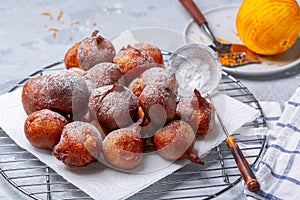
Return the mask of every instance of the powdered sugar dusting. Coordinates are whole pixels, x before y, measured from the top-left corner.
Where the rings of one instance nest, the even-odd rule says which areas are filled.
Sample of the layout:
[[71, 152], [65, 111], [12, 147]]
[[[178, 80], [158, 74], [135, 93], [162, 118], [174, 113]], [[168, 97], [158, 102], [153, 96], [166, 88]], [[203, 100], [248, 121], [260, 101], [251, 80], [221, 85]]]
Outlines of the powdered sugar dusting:
[[177, 94], [178, 86], [178, 84], [174, 74], [170, 72], [163, 68], [158, 67], [154, 67], [145, 71], [141, 76], [143, 83], [144, 81], [145, 86], [149, 84], [162, 84], [166, 87], [170, 89], [176, 94]]
[[[162, 85], [158, 84], [154, 84], [152, 85], [147, 85], [144, 89], [139, 97], [139, 103], [145, 113], [145, 114], [149, 120], [157, 124], [160, 124], [165, 122], [166, 121], [170, 121], [174, 119], [176, 111], [176, 96], [173, 92]], [[153, 114], [153, 116], [150, 115]]]
[[113, 129], [126, 126], [132, 123], [136, 116], [138, 111], [138, 107], [137, 100], [134, 94], [126, 87], [119, 85], [115, 86], [105, 86], [95, 89], [91, 95], [90, 99], [89, 108], [90, 112], [95, 116], [96, 116], [100, 124], [108, 128]]
[[46, 108], [48, 108], [47, 91], [46, 90], [49, 76], [47, 75], [43, 75], [45, 76], [39, 76], [31, 79], [27, 82], [25, 84], [22, 91], [22, 101], [23, 107], [26, 113], [29, 114], [35, 111], [40, 110]]
[[82, 109], [88, 102], [88, 89], [86, 84], [82, 77], [73, 72], [68, 70], [57, 72], [51, 75], [49, 78], [47, 90], [48, 94], [47, 96], [50, 109], [52, 109], [67, 113], [72, 113], [72, 111], [77, 111]]
[[139, 67], [143, 67], [146, 69], [155, 66], [154, 60], [146, 53], [144, 51], [140, 50], [137, 49], [130, 46], [127, 46], [127, 47], [120, 50], [114, 59], [114, 63], [118, 64], [121, 68], [122, 69], [124, 74], [135, 68]]
[[118, 83], [120, 84], [124, 84], [124, 80], [122, 71], [120, 67], [118, 65], [111, 63], [104, 62], [96, 65], [89, 70], [87, 72], [83, 77], [87, 84], [90, 90], [91, 89], [96, 89], [96, 88], [108, 85], [112, 85]]
[[193, 58], [189, 58], [189, 62], [182, 62], [178, 67], [175, 73], [175, 76], [177, 80], [180, 84], [179, 85], [179, 94], [183, 96], [188, 96], [193, 95], [193, 92], [195, 88], [201, 91], [205, 90], [206, 84], [211, 78], [210, 66], [199, 59]]
[[92, 37], [84, 39], [80, 44], [78, 51], [78, 59], [80, 64], [84, 70], [87, 70], [91, 68], [95, 65], [102, 62], [112, 62], [115, 55], [115, 51], [114, 47], [110, 41], [104, 38], [101, 39], [103, 39], [100, 43], [97, 41], [97, 37], [101, 37], [102, 36], [96, 36], [96, 37]]

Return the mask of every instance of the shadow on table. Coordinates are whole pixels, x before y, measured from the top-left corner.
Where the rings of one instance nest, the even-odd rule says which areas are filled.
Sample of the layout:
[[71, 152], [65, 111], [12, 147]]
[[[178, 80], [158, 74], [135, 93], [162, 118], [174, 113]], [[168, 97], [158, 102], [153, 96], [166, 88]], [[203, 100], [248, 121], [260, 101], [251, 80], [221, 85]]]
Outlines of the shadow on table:
[[249, 76], [245, 75], [231, 74], [235, 77], [240, 79], [255, 80], [273, 80], [287, 78], [293, 78], [293, 76], [297, 76], [299, 74], [300, 76], [300, 64], [297, 65], [285, 71], [279, 72], [273, 74], [265, 75]]

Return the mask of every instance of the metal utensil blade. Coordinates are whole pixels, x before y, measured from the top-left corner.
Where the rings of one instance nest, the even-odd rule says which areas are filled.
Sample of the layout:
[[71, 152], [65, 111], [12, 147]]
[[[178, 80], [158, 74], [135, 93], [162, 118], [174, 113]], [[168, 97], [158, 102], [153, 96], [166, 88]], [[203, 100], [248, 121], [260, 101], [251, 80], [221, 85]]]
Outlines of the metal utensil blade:
[[[256, 177], [251, 168], [249, 164], [235, 140], [234, 136], [230, 135], [218, 112], [215, 107], [215, 115], [216, 115], [221, 127], [227, 138], [226, 141], [231, 152], [236, 162], [240, 172], [247, 186], [248, 190], [252, 192], [256, 192], [260, 189], [260, 185], [256, 178]], [[206, 95], [208, 99], [212, 102], [211, 96], [208, 92]]]
[[261, 63], [259, 57], [246, 47], [242, 45], [236, 44], [229, 44], [219, 43], [221, 44], [217, 46], [215, 45], [210, 45], [210, 46], [218, 55], [222, 66], [229, 67], [234, 68], [232, 67], [237, 67], [242, 66], [248, 64], [257, 63]]
[[260, 63], [260, 61], [256, 55], [249, 49], [245, 46], [238, 44], [230, 44], [232, 43], [227, 44], [218, 40], [217, 39], [214, 35], [209, 26], [207, 21], [193, 0], [179, 0], [193, 18], [194, 20], [204, 32], [212, 41], [213, 45], [213, 49], [222, 57], [219, 57], [222, 65], [228, 67], [236, 67], [247, 64], [254, 63]]

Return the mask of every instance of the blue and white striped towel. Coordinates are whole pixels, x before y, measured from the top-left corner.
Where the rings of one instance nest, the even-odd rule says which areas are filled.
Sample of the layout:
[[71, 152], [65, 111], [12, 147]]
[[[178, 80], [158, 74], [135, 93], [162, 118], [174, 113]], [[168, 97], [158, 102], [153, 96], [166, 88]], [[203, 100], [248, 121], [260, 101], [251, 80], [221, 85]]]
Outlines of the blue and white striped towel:
[[245, 192], [249, 199], [272, 199], [276, 200], [283, 199], [293, 200], [300, 199], [300, 86], [298, 86], [297, 90], [286, 104], [283, 112], [280, 117], [274, 113], [272, 115], [266, 116], [266, 120], [270, 129], [269, 133], [267, 137], [266, 151], [262, 159], [254, 170], [257, 178], [261, 185], [261, 189], [256, 193], [252, 193], [247, 190]]

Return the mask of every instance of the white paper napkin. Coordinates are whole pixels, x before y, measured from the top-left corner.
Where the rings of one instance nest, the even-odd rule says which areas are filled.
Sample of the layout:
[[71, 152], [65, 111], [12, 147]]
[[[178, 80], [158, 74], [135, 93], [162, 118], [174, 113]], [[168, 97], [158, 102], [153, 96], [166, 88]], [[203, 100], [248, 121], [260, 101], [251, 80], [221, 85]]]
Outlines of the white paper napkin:
[[[21, 99], [21, 91], [20, 89], [10, 93], [0, 96], [0, 126], [18, 145], [32, 153], [42, 161], [49, 166], [68, 181], [82, 190], [95, 199], [124, 199], [130, 196], [152, 184], [183, 166], [185, 161], [170, 163], [161, 158], [158, 154], [154, 153], [150, 155], [146, 155], [138, 169], [132, 173], [122, 172], [107, 167], [99, 163], [95, 163], [88, 166], [76, 169], [71, 169], [65, 166], [47, 151], [38, 150], [30, 145], [25, 136], [23, 128], [24, 122], [27, 116], [23, 110]], [[245, 123], [253, 120], [259, 115], [258, 111], [232, 98], [222, 94], [218, 94], [213, 97], [213, 101], [217, 109], [225, 111], [220, 114], [230, 132], [234, 132]], [[225, 136], [221, 131], [220, 125], [217, 121], [214, 129], [205, 137], [196, 141], [195, 149], [199, 151], [199, 155], [203, 155], [209, 150], [217, 145], [224, 140]]]

